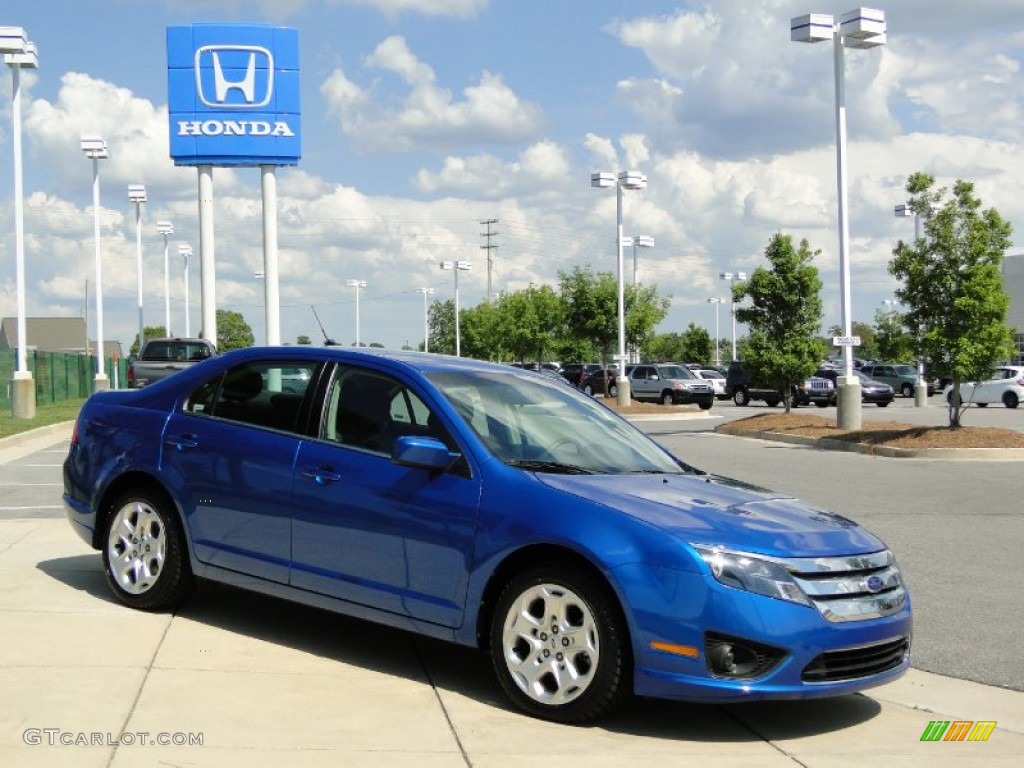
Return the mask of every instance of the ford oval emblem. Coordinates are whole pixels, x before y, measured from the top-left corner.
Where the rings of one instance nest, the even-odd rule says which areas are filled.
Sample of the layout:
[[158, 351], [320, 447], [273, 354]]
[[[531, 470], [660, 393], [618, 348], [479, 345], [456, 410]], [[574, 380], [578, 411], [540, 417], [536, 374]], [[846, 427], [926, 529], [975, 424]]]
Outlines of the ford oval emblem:
[[872, 575], [863, 582], [862, 583], [863, 588], [872, 593], [877, 593], [883, 590], [885, 586], [885, 581], [880, 577], [876, 575]]

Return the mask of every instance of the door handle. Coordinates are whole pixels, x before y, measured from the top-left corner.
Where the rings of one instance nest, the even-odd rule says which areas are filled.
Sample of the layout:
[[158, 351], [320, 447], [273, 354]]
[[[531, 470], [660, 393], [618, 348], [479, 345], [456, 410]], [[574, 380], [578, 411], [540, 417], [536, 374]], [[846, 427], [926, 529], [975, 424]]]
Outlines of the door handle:
[[312, 479], [319, 485], [326, 485], [330, 483], [340, 481], [342, 478], [341, 474], [326, 466], [308, 467], [302, 470], [301, 474], [305, 477]]
[[180, 437], [172, 436], [165, 439], [166, 444], [175, 448], [179, 451], [183, 451], [187, 449], [193, 449], [198, 447], [199, 443], [192, 435], [185, 435]]

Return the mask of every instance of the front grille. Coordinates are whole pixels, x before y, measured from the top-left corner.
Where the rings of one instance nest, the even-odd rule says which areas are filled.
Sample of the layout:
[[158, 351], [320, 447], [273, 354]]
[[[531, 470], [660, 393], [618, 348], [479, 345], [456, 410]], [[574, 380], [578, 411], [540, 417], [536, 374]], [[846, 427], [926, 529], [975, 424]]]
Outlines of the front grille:
[[897, 668], [902, 664], [909, 650], [909, 638], [902, 637], [883, 643], [857, 648], [824, 653], [815, 658], [802, 672], [802, 681], [810, 683], [818, 683], [850, 680], [872, 676]]
[[778, 560], [823, 616], [830, 622], [862, 621], [888, 616], [903, 610], [907, 601], [907, 595], [899, 569], [890, 552], [884, 550], [873, 554], [833, 558], [795, 558]]

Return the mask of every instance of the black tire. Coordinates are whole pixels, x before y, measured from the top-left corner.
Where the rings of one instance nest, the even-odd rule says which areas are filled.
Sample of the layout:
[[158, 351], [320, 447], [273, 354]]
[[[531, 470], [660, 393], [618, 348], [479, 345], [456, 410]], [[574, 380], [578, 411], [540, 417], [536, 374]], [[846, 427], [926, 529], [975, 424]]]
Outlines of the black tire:
[[618, 389], [616, 384], [610, 384], [608, 391], [608, 396], [613, 398], [617, 397]]
[[749, 405], [750, 401], [749, 393], [744, 388], [738, 388], [734, 391], [733, 398], [735, 405], [742, 407]]
[[782, 399], [778, 398], [766, 398], [765, 402], [768, 407], [773, 408], [779, 405]]
[[583, 391], [586, 395], [591, 396], [594, 394], [593, 389], [591, 385], [588, 384], [583, 387]]
[[700, 409], [706, 411], [712, 409], [715, 400], [709, 400], [707, 401], [700, 401], [698, 404]]
[[137, 609], [155, 611], [166, 610], [177, 606], [192, 589], [193, 579], [183, 533], [170, 501], [162, 493], [144, 488], [125, 492], [110, 506], [104, 522], [102, 545], [102, 558], [107, 582], [118, 601]]
[[878, 404], [877, 402], [877, 407], [882, 408], [888, 407], [889, 403], [887, 402], [879, 402]]
[[826, 401], [820, 401], [820, 400], [815, 402], [815, 405], [819, 408], [824, 408], [828, 406], [830, 404]]
[[904, 383], [901, 387], [900, 391], [902, 395], [907, 398], [912, 397], [914, 393], [914, 390], [912, 385], [908, 383]]
[[987, 407], [988, 403], [986, 402], [979, 402], [974, 404], [979, 408], [983, 408]]
[[661, 396], [661, 403], [664, 405], [675, 405], [674, 395], [669, 391], [664, 391]]
[[[561, 723], [584, 723], [607, 715], [628, 697], [632, 688], [629, 642], [623, 618], [607, 585], [578, 567], [550, 563], [543, 564], [512, 579], [506, 586], [497, 602], [490, 629], [490, 647], [494, 669], [501, 686], [514, 704], [533, 716]], [[558, 678], [553, 672], [563, 672], [571, 668], [574, 674]]]
[[1014, 392], [1008, 391], [1003, 393], [1002, 402], [1007, 408], [1014, 409], [1018, 407], [1019, 403], [1019, 396]]

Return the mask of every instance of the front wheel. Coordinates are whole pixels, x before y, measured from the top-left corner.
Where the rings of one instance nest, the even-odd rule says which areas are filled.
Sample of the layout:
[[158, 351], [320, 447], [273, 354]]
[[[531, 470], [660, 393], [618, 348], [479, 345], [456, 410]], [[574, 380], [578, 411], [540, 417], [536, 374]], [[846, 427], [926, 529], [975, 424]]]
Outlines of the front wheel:
[[591, 396], [594, 394], [592, 386], [588, 384], [584, 386], [583, 391], [586, 395]]
[[907, 398], [912, 397], [914, 393], [912, 385], [908, 383], [904, 383], [901, 387], [901, 392], [902, 396]]
[[616, 384], [611, 384], [608, 390], [608, 395], [613, 398], [617, 398], [618, 389]]
[[495, 672], [502, 687], [513, 702], [531, 715], [562, 723], [581, 723], [607, 715], [625, 699], [631, 689], [628, 640], [621, 615], [606, 586], [595, 577], [576, 567], [547, 564], [538, 567], [512, 579], [499, 598], [491, 625], [490, 646]]
[[1019, 396], [1014, 392], [1008, 391], [1003, 394], [1002, 400], [1004, 405], [1008, 408], [1014, 409], [1018, 407], [1019, 403]]
[[876, 407], [883, 408], [888, 407], [889, 403], [887, 402], [878, 402]]
[[662, 394], [661, 401], [663, 405], [669, 406], [674, 404], [674, 398], [671, 392], [666, 391]]
[[143, 610], [163, 610], [175, 607], [192, 588], [192, 576], [183, 534], [170, 502], [160, 493], [144, 489], [126, 492], [113, 503], [105, 525], [103, 559], [106, 580], [116, 598], [126, 605]]
[[702, 401], [698, 403], [700, 410], [710, 410], [713, 406], [714, 402], [712, 399], [707, 401]]

